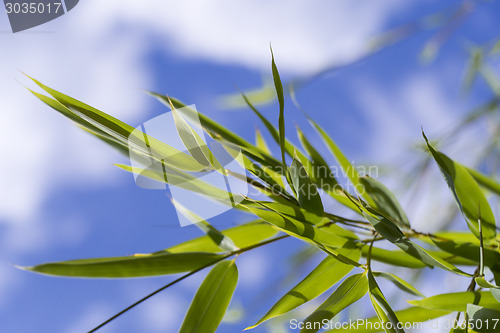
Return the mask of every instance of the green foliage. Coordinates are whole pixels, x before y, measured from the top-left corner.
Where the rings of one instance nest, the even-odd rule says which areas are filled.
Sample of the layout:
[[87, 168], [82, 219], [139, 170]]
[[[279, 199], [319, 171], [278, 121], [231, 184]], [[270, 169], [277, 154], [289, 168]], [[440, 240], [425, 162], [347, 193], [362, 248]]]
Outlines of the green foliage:
[[[301, 129], [297, 127], [297, 136], [305, 152], [300, 151], [285, 135], [285, 98], [283, 84], [272, 54], [271, 69], [279, 110], [273, 117], [278, 120], [277, 128], [242, 94], [244, 102], [257, 116], [280, 149], [280, 156], [276, 158], [258, 129], [254, 145], [203, 114], [199, 114], [201, 125], [209, 136], [223, 145], [230, 155], [236, 147], [244, 153], [244, 166], [248, 174], [241, 175], [232, 173], [216, 160], [209, 148], [187, 120], [198, 114], [176, 99], [154, 93], [150, 93], [172, 110], [179, 136], [189, 151], [182, 152], [96, 109], [33, 80], [49, 96], [33, 92], [36, 97], [91, 134], [123, 153], [128, 153], [129, 147], [140, 159], [152, 161], [162, 166], [162, 172], [139, 170], [142, 175], [163, 183], [184, 184], [183, 188], [224, 202], [223, 197], [240, 195], [216, 188], [194, 177], [191, 172], [211, 170], [243, 180], [266, 196], [241, 197], [237, 209], [253, 215], [259, 219], [225, 230], [218, 230], [207, 221], [196, 223], [205, 235], [153, 253], [123, 257], [74, 260], [36, 265], [25, 269], [38, 273], [61, 276], [91, 278], [124, 278], [187, 273], [141, 300], [92, 330], [96, 330], [146, 299], [180, 281], [206, 268], [213, 267], [199, 287], [183, 322], [180, 332], [215, 332], [228, 308], [238, 280], [237, 257], [247, 252], [290, 237], [325, 256], [321, 262], [287, 292], [269, 309], [258, 314], [261, 319], [247, 329], [251, 329], [271, 319], [292, 313], [299, 307], [323, 295], [323, 303], [303, 319], [304, 327], [300, 332], [318, 332], [324, 319], [330, 320], [367, 294], [377, 317], [367, 319], [367, 323], [385, 323], [387, 332], [403, 333], [402, 324], [429, 320], [457, 311], [473, 319], [484, 320], [497, 318], [500, 310], [500, 245], [496, 237], [495, 219], [484, 189], [499, 196], [500, 186], [495, 179], [475, 169], [462, 165], [434, 148], [424, 134], [425, 145], [443, 174], [471, 232], [444, 230], [431, 234], [414, 230], [397, 196], [378, 180], [359, 173], [330, 135], [312, 119], [308, 119], [358, 194], [341, 185], [324, 158]], [[377, 262], [416, 270], [435, 268], [471, 281], [468, 291], [434, 295], [426, 298], [413, 286], [390, 271], [372, 271], [372, 265]], [[382, 278], [409, 295], [411, 307], [395, 312], [376, 280]], [[325, 196], [330, 196], [354, 217], [335, 214], [326, 203]], [[466, 78], [471, 81], [481, 66], [482, 57], [476, 52]], [[172, 199], [173, 206], [188, 219], [199, 221], [199, 217]], [[330, 332], [377, 332], [369, 329], [356, 330], [336, 329]], [[117, 165], [127, 172], [137, 171], [131, 165]], [[485, 276], [485, 269], [497, 279], [493, 282]], [[477, 332], [491, 332], [480, 328]]]

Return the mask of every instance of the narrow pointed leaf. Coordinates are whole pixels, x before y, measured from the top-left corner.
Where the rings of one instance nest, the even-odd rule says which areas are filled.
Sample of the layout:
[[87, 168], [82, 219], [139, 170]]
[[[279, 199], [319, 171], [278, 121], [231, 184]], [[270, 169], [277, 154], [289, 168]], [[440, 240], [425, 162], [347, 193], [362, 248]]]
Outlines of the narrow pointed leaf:
[[373, 200], [376, 208], [393, 221], [399, 226], [405, 228], [409, 228], [410, 224], [404, 211], [393, 193], [380, 182], [368, 176], [364, 176], [359, 179], [360, 183], [364, 188], [365, 190]]
[[[277, 234], [279, 231], [271, 225], [261, 220], [259, 220], [245, 224], [229, 229], [221, 231], [223, 235], [233, 240], [235, 245], [240, 248], [249, 247], [267, 239]], [[194, 252], [202, 251], [215, 253], [220, 252], [221, 249], [215, 244], [209, 236], [204, 236], [195, 238], [174, 246], [168, 248], [158, 253], [166, 252], [171, 253]]]
[[371, 270], [368, 270], [367, 275], [369, 287], [369, 293], [371, 301], [376, 312], [380, 320], [384, 325], [385, 331], [391, 333], [404, 333], [404, 331], [401, 327], [398, 319], [396, 315], [390, 306], [386, 299], [375, 280]]
[[494, 309], [500, 309], [500, 303], [497, 302], [490, 292], [486, 292], [464, 292], [441, 294], [429, 297], [419, 300], [408, 301], [409, 304], [427, 309], [449, 311], [458, 311], [462, 312], [467, 310], [467, 304], [473, 304]]
[[[429, 321], [430, 320], [441, 317], [450, 313], [450, 311], [431, 310], [417, 307], [411, 307], [406, 309], [394, 312], [402, 325]], [[378, 323], [380, 322], [378, 317], [373, 317], [368, 319], [362, 320], [364, 324], [360, 325], [354, 325], [354, 327], [351, 327], [327, 331], [324, 333], [374, 333], [383, 331]]]
[[295, 192], [297, 196], [297, 199], [301, 207], [320, 216], [324, 215], [323, 214], [324, 210], [321, 198], [315, 184], [311, 180], [305, 169], [302, 164], [295, 157], [289, 169], [290, 175]]
[[452, 160], [447, 156], [437, 151], [431, 146], [423, 132], [422, 133], [432, 155], [439, 166], [451, 190], [460, 209], [466, 220], [470, 230], [479, 238], [479, 226], [478, 221], [481, 217], [483, 230], [482, 235], [487, 240], [496, 237], [496, 229], [495, 220], [489, 204], [484, 194], [477, 183], [464, 166]]
[[385, 272], [372, 272], [375, 277], [381, 277], [395, 283], [393, 284], [401, 290], [416, 296], [423, 297], [424, 297], [424, 295], [420, 293], [417, 289], [407, 282], [395, 275], [391, 273]]
[[357, 301], [365, 295], [368, 290], [368, 281], [366, 273], [356, 274], [349, 277], [339, 286], [327, 300], [323, 303], [310, 315], [304, 320], [304, 328], [299, 332], [304, 333], [308, 333], [317, 332], [322, 326], [323, 320], [329, 320], [335, 316], [344, 309]]
[[271, 48], [272, 62], [272, 71], [274, 83], [279, 104], [279, 139], [281, 151], [282, 163], [286, 166], [285, 154], [286, 150], [285, 131], [284, 106], [284, 100], [283, 87], [277, 67], [275, 63], [274, 55]]
[[[270, 319], [281, 315], [290, 311], [322, 294], [330, 288], [352, 270], [353, 266], [341, 262], [330, 256], [328, 256], [312, 271], [277, 302], [255, 325], [249, 328], [253, 328]], [[338, 249], [340, 253], [354, 261], [358, 261], [360, 257], [360, 251], [357, 249]]]
[[231, 252], [238, 250], [238, 248], [235, 244], [231, 238], [223, 234], [209, 223], [201, 218], [197, 215], [184, 206], [179, 202], [172, 198], [171, 200], [177, 211], [184, 215], [188, 219], [196, 223], [193, 223], [204, 232], [222, 251], [226, 251]]
[[228, 307], [237, 284], [238, 276], [238, 271], [234, 261], [222, 261], [213, 268], [206, 277], [200, 286], [190, 306], [179, 332], [182, 333], [214, 333], [219, 325]]
[[24, 267], [24, 269], [38, 273], [61, 276], [74, 277], [97, 278], [125, 278], [151, 276], [173, 274], [192, 271], [220, 260], [223, 256], [211, 253], [199, 252], [171, 254], [171, 253], [138, 255], [125, 257], [118, 257], [87, 259], [48, 263], [30, 267]]
[[331, 170], [330, 167], [321, 155], [310, 142], [307, 138], [303, 133], [299, 127], [297, 127], [297, 131], [298, 137], [308, 155], [311, 157], [312, 161], [313, 171], [311, 176], [319, 187], [326, 190], [332, 192], [336, 190], [338, 183]]

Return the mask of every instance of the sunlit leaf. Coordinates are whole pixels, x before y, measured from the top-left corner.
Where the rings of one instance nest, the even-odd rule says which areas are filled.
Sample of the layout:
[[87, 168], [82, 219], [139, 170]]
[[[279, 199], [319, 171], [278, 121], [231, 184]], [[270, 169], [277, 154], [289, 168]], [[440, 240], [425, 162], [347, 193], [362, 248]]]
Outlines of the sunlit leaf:
[[238, 276], [238, 271], [234, 261], [222, 261], [213, 268], [206, 277], [200, 286], [189, 308], [179, 332], [184, 333], [211, 333], [215, 332], [221, 321], [228, 307], [237, 284]]
[[[232, 239], [237, 247], [242, 248], [252, 246], [277, 234], [278, 230], [262, 220], [258, 220], [253, 222], [241, 225], [236, 227], [221, 231], [222, 234]], [[214, 243], [209, 236], [203, 236], [201, 237], [195, 238], [174, 246], [168, 248], [158, 253], [165, 252], [171, 253], [194, 252], [202, 251], [216, 253], [222, 250], [216, 245]]]
[[369, 293], [371, 301], [377, 315], [380, 320], [384, 325], [386, 332], [395, 333], [404, 333], [404, 329], [401, 328], [399, 321], [396, 315], [390, 306], [386, 299], [375, 280], [370, 268], [367, 273], [368, 282], [369, 286]]
[[220, 260], [223, 256], [212, 253], [200, 252], [193, 252], [189, 253], [180, 253], [172, 254], [168, 253], [158, 254], [150, 254], [121, 257], [86, 259], [49, 263], [39, 265], [31, 267], [24, 267], [24, 269], [35, 272], [50, 275], [73, 277], [100, 278], [126, 278], [173, 274], [192, 271]]
[[[301, 281], [288, 292], [253, 326], [248, 329], [253, 328], [267, 320], [282, 315], [315, 298], [325, 292], [352, 270], [353, 266], [341, 262], [330, 256], [328, 256], [312, 271]], [[360, 251], [357, 249], [338, 249], [340, 253], [354, 261], [358, 261], [360, 257]]]
[[377, 277], [381, 277], [386, 279], [394, 283], [395, 286], [404, 291], [419, 297], [424, 297], [417, 289], [407, 282], [395, 275], [391, 273], [385, 272], [372, 272], [373, 275]]
[[310, 333], [319, 331], [324, 323], [323, 320], [327, 319], [328, 320], [335, 316], [344, 309], [357, 301], [367, 293], [368, 289], [368, 280], [366, 272], [360, 274], [356, 274], [349, 277], [338, 287], [328, 299], [324, 302], [310, 315], [304, 320], [304, 328], [299, 332], [304, 333]]
[[445, 155], [437, 151], [431, 146], [423, 132], [422, 133], [432, 155], [438, 164], [453, 194], [460, 209], [466, 220], [470, 230], [479, 238], [479, 226], [478, 222], [481, 218], [483, 231], [482, 232], [484, 239], [493, 239], [496, 235], [496, 229], [495, 220], [489, 204], [484, 194], [477, 183], [464, 166], [452, 160]]
[[467, 307], [467, 304], [476, 304], [480, 306], [495, 309], [500, 309], [500, 303], [496, 301], [490, 292], [460, 292], [456, 293], [441, 294], [418, 300], [414, 300], [408, 301], [411, 305], [433, 310], [454, 311], [466, 311]]

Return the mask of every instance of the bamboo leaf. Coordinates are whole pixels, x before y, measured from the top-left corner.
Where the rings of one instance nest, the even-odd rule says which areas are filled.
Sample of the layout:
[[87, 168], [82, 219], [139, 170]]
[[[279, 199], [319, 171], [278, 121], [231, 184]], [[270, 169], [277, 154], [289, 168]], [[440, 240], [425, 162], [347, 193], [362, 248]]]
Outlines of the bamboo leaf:
[[[246, 329], [251, 329], [272, 318], [282, 315], [317, 297], [325, 292], [352, 270], [353, 266], [341, 262], [328, 255], [322, 262], [301, 281], [288, 292], [253, 326]], [[354, 261], [358, 261], [360, 257], [360, 251], [357, 249], [339, 249], [338, 252]]]
[[271, 155], [271, 152], [260, 130], [258, 129], [256, 129], [256, 135], [255, 133], [256, 139], [256, 146], [263, 151], [264, 151], [268, 154]]
[[312, 161], [312, 171], [311, 177], [319, 187], [328, 191], [334, 191], [338, 185], [338, 183], [336, 179], [332, 173], [329, 166], [321, 155], [314, 147], [306, 137], [297, 125], [297, 131], [298, 137], [307, 154], [311, 157]]
[[279, 139], [281, 151], [282, 162], [285, 167], [286, 165], [285, 154], [286, 150], [285, 131], [284, 106], [284, 101], [283, 86], [281, 80], [275, 61], [273, 52], [271, 47], [272, 63], [272, 71], [274, 83], [279, 104]]
[[125, 278], [151, 276], [173, 274], [191, 271], [218, 261], [224, 256], [211, 253], [201, 252], [192, 252], [190, 253], [182, 253], [172, 254], [168, 253], [160, 254], [151, 254], [121, 257], [100, 258], [75, 260], [42, 264], [31, 267], [21, 267], [21, 268], [38, 273], [50, 275], [73, 277], [98, 278]]
[[437, 151], [431, 146], [423, 132], [422, 133], [432, 155], [439, 166], [448, 184], [463, 215], [466, 220], [470, 230], [479, 238], [479, 227], [478, 220], [481, 219], [482, 223], [484, 239], [493, 239], [496, 235], [496, 230], [495, 219], [487, 200], [477, 183], [464, 166], [452, 160], [445, 155]]
[[311, 180], [300, 161], [294, 158], [289, 170], [293, 186], [300, 206], [308, 211], [315, 213], [316, 215], [323, 216], [324, 210], [320, 195], [315, 184]]
[[238, 248], [235, 244], [231, 238], [223, 234], [209, 223], [201, 218], [197, 215], [185, 207], [179, 202], [172, 198], [171, 200], [177, 211], [184, 215], [188, 219], [194, 222], [196, 226], [202, 230], [222, 251], [226, 251], [231, 252], [238, 250]]
[[393, 193], [380, 182], [368, 176], [364, 176], [359, 179], [360, 183], [368, 194], [374, 201], [375, 207], [399, 226], [405, 228], [410, 228], [410, 224], [406, 215]]
[[481, 186], [498, 195], [500, 195], [500, 183], [496, 180], [480, 172], [475, 169], [466, 167], [467, 170], [477, 183]]
[[495, 333], [499, 332], [500, 328], [500, 311], [483, 307], [476, 305], [472, 304], [468, 304], [466, 312], [468, 316], [469, 320], [470, 328], [477, 332], [482, 333]]
[[388, 303], [386, 299], [375, 280], [370, 268], [367, 273], [368, 282], [369, 286], [369, 293], [372, 304], [375, 310], [378, 317], [383, 324], [386, 332], [393, 333], [404, 333], [404, 331], [401, 327], [398, 319], [396, 315]]
[[[235, 245], [240, 248], [245, 248], [256, 244], [277, 234], [278, 230], [271, 225], [261, 220], [258, 220], [235, 227], [220, 232], [225, 236], [233, 240]], [[201, 236], [173, 246], [156, 253], [166, 253], [198, 252], [199, 251], [215, 253], [220, 252], [221, 249], [215, 244], [209, 236]]]
[[485, 307], [495, 309], [500, 309], [500, 303], [497, 302], [490, 292], [486, 292], [464, 292], [441, 294], [429, 297], [419, 300], [414, 300], [408, 301], [409, 304], [420, 307], [433, 310], [454, 311], [464, 312], [467, 308], [467, 304], [474, 304]]
[[384, 278], [394, 283], [396, 287], [397, 287], [401, 290], [409, 293], [416, 296], [423, 297], [424, 297], [424, 295], [420, 293], [417, 289], [407, 282], [395, 275], [391, 273], [385, 272], [372, 272], [374, 276]]
[[228, 307], [237, 284], [238, 276], [238, 271], [234, 261], [222, 261], [213, 268], [206, 277], [200, 286], [190, 306], [179, 332], [182, 333], [211, 333], [215, 332], [221, 321]]
[[[406, 309], [394, 312], [402, 325], [411, 324], [420, 322], [424, 322], [430, 320], [446, 315], [450, 313], [450, 311], [431, 310], [417, 307], [411, 307]], [[378, 317], [373, 317], [368, 319], [363, 320], [364, 325], [355, 325], [352, 327], [331, 330], [324, 333], [374, 333], [383, 331], [378, 324], [380, 322]]]
[[356, 274], [349, 277], [339, 286], [327, 300], [323, 303], [310, 315], [304, 320], [304, 328], [299, 332], [304, 333], [308, 333], [317, 332], [323, 326], [323, 320], [329, 320], [335, 316], [344, 309], [357, 301], [365, 295], [368, 290], [368, 281], [366, 272], [360, 274]]
[[499, 303], [500, 301], [500, 287], [487, 281], [484, 277], [476, 277], [475, 280], [477, 284], [478, 285], [483, 288], [489, 288], [492, 295]]

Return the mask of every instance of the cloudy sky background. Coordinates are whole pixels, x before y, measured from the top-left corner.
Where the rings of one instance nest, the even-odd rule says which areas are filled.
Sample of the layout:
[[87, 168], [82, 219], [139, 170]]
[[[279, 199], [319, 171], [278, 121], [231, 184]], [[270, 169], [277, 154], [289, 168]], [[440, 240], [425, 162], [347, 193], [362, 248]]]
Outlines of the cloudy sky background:
[[[142, 91], [151, 90], [176, 96], [252, 140], [258, 122], [248, 110], [218, 111], [217, 97], [235, 92], [235, 88], [252, 89], [261, 86], [261, 76], [270, 73], [270, 41], [284, 80], [306, 77], [328, 66], [345, 64], [363, 57], [373, 37], [398, 25], [447, 8], [457, 1], [356, 1], [294, 1], [148, 1], [105, 1], [85, 0], [69, 13], [54, 21], [23, 33], [11, 34], [5, 11], [0, 10], [0, 98], [0, 315], [0, 330], [10, 332], [84, 332], [149, 292], [170, 281], [171, 277], [116, 281], [49, 278], [17, 270], [12, 264], [33, 265], [41, 262], [98, 256], [116, 256], [156, 251], [199, 234], [195, 227], [179, 228], [174, 211], [163, 192], [142, 190], [134, 185], [132, 176], [119, 171], [112, 163], [125, 162], [124, 158], [73, 126], [70, 122], [41, 104], [25, 88], [35, 86], [19, 72], [25, 72], [50, 86], [128, 122], [135, 126], [166, 111]], [[436, 30], [424, 31], [359, 63], [316, 80], [296, 92], [300, 102], [332, 135], [352, 160], [377, 164], [402, 162], [413, 142], [420, 140], [421, 125], [432, 134], [449, 125], [473, 106], [485, 101], [490, 91], [480, 82], [467, 98], [459, 97], [460, 83], [468, 56], [464, 46], [469, 42], [484, 43], [498, 35], [498, 4], [479, 4], [444, 45], [435, 62], [424, 66], [418, 61], [418, 54]], [[101, 332], [175, 332], [194, 292], [202, 277], [202, 273], [157, 296], [105, 328]], [[265, 255], [267, 248], [238, 258], [241, 281], [232, 306], [248, 306], [249, 319], [222, 328], [221, 332], [233, 332], [248, 326], [272, 304], [254, 297], [261, 284], [278, 282], [286, 270], [275, 270], [274, 260], [287, 265], [285, 258], [299, 249], [290, 241], [284, 241], [285, 246], [270, 246], [273, 255]], [[306, 133], [314, 134], [288, 100], [287, 129], [294, 131], [294, 121], [306, 127]], [[418, 209], [406, 202], [416, 226], [427, 228], [421, 217], [431, 203], [419, 202]], [[234, 225], [249, 217], [229, 213], [215, 220], [220, 225]], [[470, 130], [464, 143], [471, 147], [482, 139], [482, 128]], [[276, 105], [263, 107], [269, 118], [277, 120]], [[448, 193], [444, 183], [432, 184], [435, 193]], [[466, 160], [470, 154], [456, 149], [457, 158]], [[255, 331], [267, 332], [265, 326]]]

